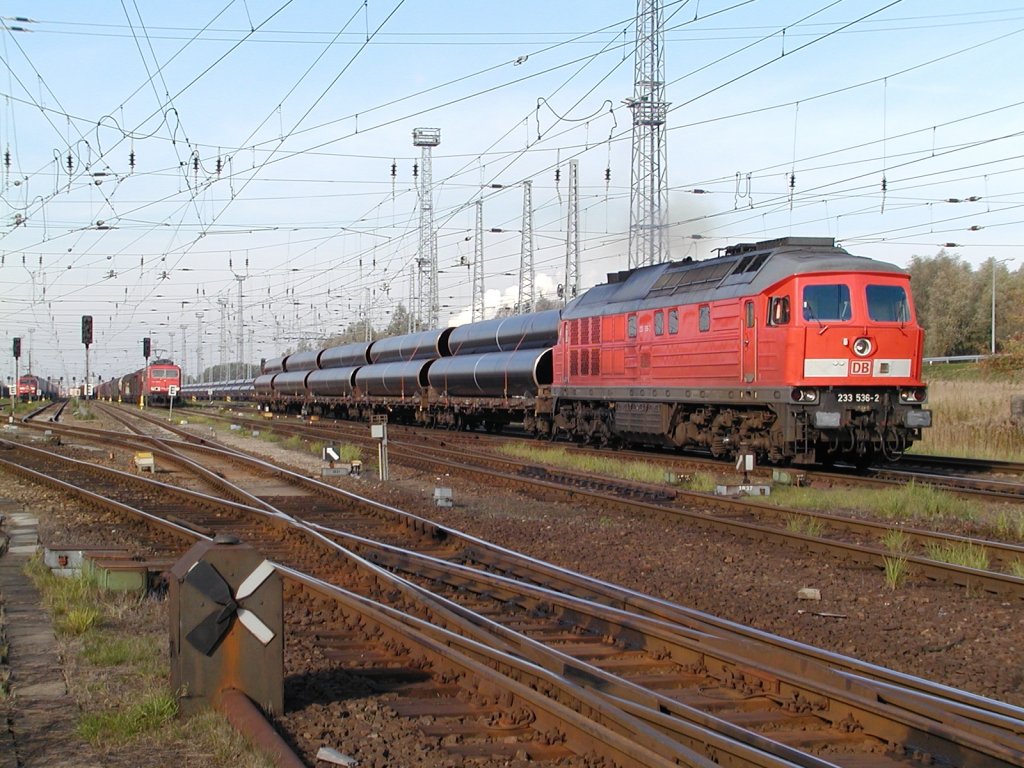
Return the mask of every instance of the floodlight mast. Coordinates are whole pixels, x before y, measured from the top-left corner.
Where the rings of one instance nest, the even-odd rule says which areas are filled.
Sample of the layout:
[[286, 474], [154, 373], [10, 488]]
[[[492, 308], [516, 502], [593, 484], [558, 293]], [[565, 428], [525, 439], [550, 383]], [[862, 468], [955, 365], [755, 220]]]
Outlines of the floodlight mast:
[[[439, 285], [437, 243], [434, 225], [432, 190], [432, 149], [440, 144], [440, 128], [416, 128], [413, 132], [413, 145], [421, 148], [420, 175], [420, 233], [419, 252], [417, 261], [421, 276], [420, 285], [420, 327], [435, 328], [439, 325]], [[428, 284], [428, 299], [423, 301], [422, 275], [425, 270]]]

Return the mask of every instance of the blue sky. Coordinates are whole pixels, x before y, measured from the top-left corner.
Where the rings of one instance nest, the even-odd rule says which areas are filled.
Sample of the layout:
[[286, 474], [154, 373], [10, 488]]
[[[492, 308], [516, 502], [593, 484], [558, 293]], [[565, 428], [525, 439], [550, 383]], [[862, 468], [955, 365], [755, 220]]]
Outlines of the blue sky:
[[[563, 277], [568, 160], [580, 162], [583, 287], [627, 265], [631, 116], [622, 102], [633, 94], [633, 2], [306, 2], [295, 0], [162, 3], [136, 1], [121, 3], [54, 2], [10, 9], [2, 35], [0, 144], [4, 150], [0, 327], [6, 350], [18, 335], [35, 372], [55, 378], [84, 375], [80, 315], [95, 317], [91, 371], [109, 377], [141, 366], [141, 337], [150, 335], [159, 354], [182, 358], [191, 371], [201, 342], [205, 364], [236, 358], [240, 285], [246, 358], [257, 361], [336, 332], [366, 311], [383, 326], [396, 302], [406, 302], [419, 237], [413, 128], [437, 127], [442, 137], [432, 159], [443, 321], [466, 320], [474, 243], [475, 201], [483, 197], [485, 278], [490, 310], [514, 296], [522, 226], [522, 181], [532, 180], [538, 285], [550, 296]], [[726, 244], [792, 235], [833, 236], [853, 252], [904, 265], [915, 255], [932, 256], [945, 245], [975, 265], [993, 257], [1021, 267], [1024, 131], [1018, 50], [1024, 37], [1024, 3], [866, 0], [692, 0], [665, 4], [670, 254], [704, 259]], [[1, 375], [14, 373], [8, 352]]]

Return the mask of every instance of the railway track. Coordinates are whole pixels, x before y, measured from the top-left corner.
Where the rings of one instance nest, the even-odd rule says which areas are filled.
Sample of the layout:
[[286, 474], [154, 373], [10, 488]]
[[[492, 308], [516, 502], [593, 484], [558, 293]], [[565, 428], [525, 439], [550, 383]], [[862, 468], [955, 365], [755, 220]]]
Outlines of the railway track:
[[[800, 765], [854, 765], [870, 754], [873, 765], [905, 765], [924, 754], [935, 755], [935, 722], [957, 731], [960, 743], [994, 743], [1009, 756], [1020, 746], [1009, 725], [1020, 712], [971, 697], [936, 705], [942, 691], [921, 680], [912, 685], [900, 676], [872, 678], [867, 668], [823, 654], [810, 661], [778, 639], [759, 647], [757, 633], [740, 638], [728, 625], [677, 625], [665, 615], [683, 616], [683, 609], [620, 591], [486, 545], [370, 502], [371, 514], [351, 510], [352, 494], [339, 494], [350, 504], [341, 511], [345, 530], [320, 523], [312, 527], [315, 537], [328, 536], [369, 561], [418, 582], [415, 588], [388, 582], [387, 590], [400, 590], [404, 608], [420, 590], [432, 589], [431, 619], [446, 611], [482, 635], [469, 639], [500, 648], [609, 698], [616, 707], [658, 730], [685, 721], [687, 734], [673, 736], [674, 742], [692, 747], [693, 727], [746, 731], [745, 748], [765, 752], [764, 739], [784, 747], [782, 758]], [[883, 729], [874, 724], [881, 715], [869, 706], [885, 700], [888, 711], [900, 699], [905, 710]], [[225, 520], [207, 509], [206, 517], [192, 517], [186, 528], [211, 531]], [[260, 514], [277, 522], [291, 518], [284, 509], [267, 503]], [[351, 533], [354, 523], [369, 518], [377, 538]], [[305, 478], [294, 478], [336, 498], [340, 492]], [[338, 513], [320, 509], [308, 516], [338, 522]], [[384, 545], [378, 539], [401, 535], [406, 546]], [[817, 751], [827, 752], [834, 762], [814, 762]], [[408, 531], [417, 532], [418, 548], [408, 546]], [[989, 751], [978, 765], [998, 765]], [[205, 496], [191, 502], [196, 508], [213, 503]], [[319, 575], [306, 584], [326, 589]], [[648, 603], [653, 616], [632, 607]], [[608, 609], [609, 600], [630, 609]], [[381, 518], [402, 518], [400, 527]], [[528, 574], [523, 580], [508, 577], [519, 572]], [[309, 500], [298, 503], [310, 512]], [[591, 597], [572, 596], [590, 590]]]
[[[1013, 571], [1024, 563], [1024, 545], [899, 526], [903, 549], [894, 553], [883, 543], [895, 526], [846, 514], [791, 509], [750, 498], [734, 498], [602, 478], [579, 472], [547, 469], [532, 462], [515, 459], [472, 447], [472, 442], [428, 434], [415, 433], [413, 440], [389, 437], [389, 456], [406, 466], [429, 472], [456, 472], [495, 487], [525, 489], [541, 497], [583, 499], [594, 504], [646, 515], [666, 515], [681, 523], [730, 532], [771, 543], [797, 547], [884, 570], [888, 561], [901, 558], [927, 579], [1024, 599], [1024, 580]], [[315, 440], [338, 440], [339, 434], [333, 427], [276, 421], [268, 422], [226, 417], [235, 423]], [[971, 568], [935, 559], [930, 553], [940, 553], [963, 547], [984, 556], [988, 568]], [[376, 445], [365, 434], [357, 435], [346, 429], [345, 438], [368, 447]], [[179, 430], [184, 439], [191, 437], [187, 431]], [[813, 522], [795, 526], [793, 520]]]

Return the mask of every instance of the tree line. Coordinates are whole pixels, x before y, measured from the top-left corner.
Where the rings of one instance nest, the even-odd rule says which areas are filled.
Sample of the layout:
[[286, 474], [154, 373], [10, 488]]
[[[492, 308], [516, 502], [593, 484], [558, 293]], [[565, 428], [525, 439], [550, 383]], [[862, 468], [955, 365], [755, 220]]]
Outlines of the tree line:
[[925, 330], [925, 357], [937, 357], [990, 354], [992, 342], [992, 320], [993, 276], [995, 288], [995, 343], [997, 353], [1019, 348], [1024, 342], [1024, 265], [1013, 272], [998, 259], [990, 258], [975, 268], [956, 255], [941, 249], [937, 255], [930, 257], [914, 256], [908, 268], [911, 278], [911, 288], [919, 322]]

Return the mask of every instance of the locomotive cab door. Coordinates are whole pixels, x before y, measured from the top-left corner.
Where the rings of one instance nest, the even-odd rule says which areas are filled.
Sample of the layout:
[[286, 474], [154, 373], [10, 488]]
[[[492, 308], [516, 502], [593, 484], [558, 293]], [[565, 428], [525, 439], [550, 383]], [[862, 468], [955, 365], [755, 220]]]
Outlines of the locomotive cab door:
[[752, 299], [744, 302], [743, 314], [741, 322], [741, 379], [744, 383], [752, 383], [756, 380], [757, 370], [757, 333], [755, 303]]

